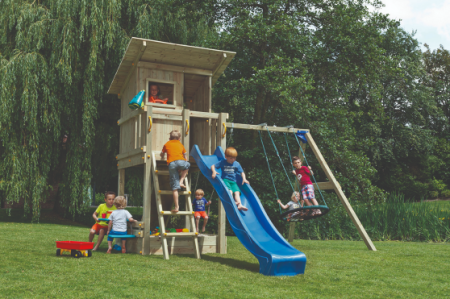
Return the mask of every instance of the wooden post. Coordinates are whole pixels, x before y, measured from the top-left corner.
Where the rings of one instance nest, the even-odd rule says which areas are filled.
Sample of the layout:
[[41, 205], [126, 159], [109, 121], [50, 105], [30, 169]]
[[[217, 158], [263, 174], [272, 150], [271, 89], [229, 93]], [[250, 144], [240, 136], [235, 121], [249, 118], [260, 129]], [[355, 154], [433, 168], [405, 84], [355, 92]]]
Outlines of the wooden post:
[[[191, 217], [190, 215], [186, 215], [185, 218], [185, 228], [189, 229], [189, 231], [194, 231], [196, 230], [191, 230]], [[190, 196], [184, 196], [185, 200], [185, 210], [188, 211], [189, 211], [189, 205], [193, 206], [192, 205], [191, 198]], [[188, 185], [189, 185], [187, 190], [192, 190], [191, 179], [192, 177], [190, 173], [189, 173], [187, 177], [188, 179]], [[194, 191], [194, 197], [195, 195], [195, 189]]]
[[[221, 201], [219, 201], [218, 214], [218, 253], [226, 254], [227, 250], [226, 238], [225, 234], [226, 226], [226, 221], [227, 221], [226, 217], [225, 210]], [[227, 113], [220, 113], [217, 125], [217, 130], [216, 145], [222, 147], [225, 152], [226, 146], [226, 125]]]
[[189, 135], [191, 127], [190, 118], [190, 114], [189, 116], [190, 110], [188, 109], [184, 109], [182, 115], [182, 139], [181, 141], [185, 148], [187, 152], [187, 156], [189, 161], [190, 142], [189, 144], [190, 135]]
[[117, 195], [124, 195], [125, 179], [125, 169], [123, 168], [124, 169], [119, 169], [118, 174], [118, 191]]
[[349, 216], [356, 227], [360, 235], [364, 241], [366, 245], [369, 250], [376, 251], [376, 249], [370, 238], [358, 218], [340, 187], [333, 174], [319, 150], [312, 137], [309, 132], [305, 134], [306, 138], [322, 168], [330, 182], [334, 185], [334, 189], [339, 198], [341, 202], [344, 206]]
[[[188, 109], [184, 109], [182, 115], [182, 143], [186, 150], [188, 159], [189, 161], [190, 143], [190, 132], [191, 128], [190, 117], [190, 110]], [[190, 221], [190, 217], [186, 215], [185, 220], [185, 228], [186, 228], [190, 230], [191, 228]], [[191, 184], [190, 175], [189, 173], [188, 183]], [[188, 204], [187, 200], [185, 204], [186, 206], [186, 210], [187, 210], [189, 202]]]
[[288, 240], [289, 242], [293, 242], [295, 231], [295, 226], [296, 222], [291, 222], [289, 226], [289, 231]]
[[142, 255], [150, 255], [150, 221], [151, 209], [152, 179], [151, 166], [152, 168], [152, 141], [151, 118], [153, 117], [152, 110], [152, 106], [148, 106], [146, 116], [148, 129], [146, 131], [146, 150], [145, 157], [144, 178], [143, 185], [144, 183], [143, 200], [143, 212], [142, 221], [144, 222], [144, 226], [142, 248]]

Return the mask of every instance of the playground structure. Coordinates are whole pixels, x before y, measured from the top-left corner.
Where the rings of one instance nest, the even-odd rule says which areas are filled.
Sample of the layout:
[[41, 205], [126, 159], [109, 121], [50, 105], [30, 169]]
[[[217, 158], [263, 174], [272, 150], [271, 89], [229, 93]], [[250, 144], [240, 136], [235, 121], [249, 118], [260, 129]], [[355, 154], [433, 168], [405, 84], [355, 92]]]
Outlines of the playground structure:
[[[109, 89], [108, 94], [117, 94], [121, 102], [121, 117], [117, 122], [120, 127], [120, 143], [118, 157], [119, 184], [118, 195], [124, 195], [125, 169], [131, 167], [144, 167], [143, 190], [143, 220], [135, 224], [128, 233], [137, 236], [127, 242], [127, 251], [144, 255], [153, 254], [163, 254], [166, 260], [170, 254], [195, 254], [198, 259], [202, 253], [226, 253], [226, 243], [225, 228], [226, 218], [224, 204], [218, 203], [218, 236], [199, 236], [195, 226], [191, 203], [191, 184], [190, 174], [200, 170], [205, 174], [205, 163], [198, 165], [199, 157], [218, 157], [216, 147], [226, 148], [227, 128], [292, 133], [302, 130], [306, 131], [305, 137], [318, 160], [329, 181], [315, 184], [323, 190], [334, 190], [337, 194], [369, 250], [376, 250], [315, 143], [309, 131], [305, 129], [231, 123], [227, 122], [228, 113], [212, 113], [211, 108], [211, 88], [224, 71], [236, 53], [136, 38], [132, 38], [129, 44]], [[185, 183], [187, 187], [186, 191], [180, 191], [180, 211], [176, 214], [171, 213], [172, 193], [169, 185], [167, 163], [158, 157], [163, 146], [169, 139], [169, 134], [173, 129], [182, 132], [181, 141], [188, 152], [194, 146], [194, 158], [190, 156], [191, 169]], [[169, 99], [169, 104], [146, 103], [143, 107], [132, 111], [127, 104], [139, 91], [144, 90], [147, 99], [150, 84], [158, 84], [162, 94]], [[185, 226], [190, 232], [170, 233], [165, 230], [165, 217], [180, 215], [185, 216]], [[266, 228], [272, 224], [262, 208], [262, 212], [255, 213], [255, 220]], [[213, 184], [222, 201], [226, 203], [227, 192], [221, 194], [220, 185]], [[245, 222], [240, 216], [229, 222], [242, 224], [241, 229], [246, 230]], [[160, 226], [161, 232], [160, 236], [150, 236], [151, 228]], [[259, 210], [258, 200], [255, 194], [252, 206]], [[291, 223], [289, 237], [291, 242], [295, 223]], [[279, 233], [271, 232], [273, 238], [279, 239]], [[186, 208], [182, 211], [183, 196]], [[235, 216], [227, 214], [229, 220]], [[269, 245], [260, 243], [263, 248]]]

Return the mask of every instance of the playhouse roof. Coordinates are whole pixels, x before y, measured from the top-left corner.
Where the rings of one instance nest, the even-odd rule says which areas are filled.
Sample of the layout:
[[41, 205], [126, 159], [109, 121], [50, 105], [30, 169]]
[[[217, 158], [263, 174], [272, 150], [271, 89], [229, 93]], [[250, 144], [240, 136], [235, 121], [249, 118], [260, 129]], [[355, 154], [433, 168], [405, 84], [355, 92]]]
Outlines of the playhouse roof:
[[235, 52], [190, 46], [132, 37], [129, 43], [109, 89], [107, 94], [119, 94], [127, 80], [129, 74], [138, 62], [148, 62], [202, 70], [208, 72], [212, 75], [212, 83], [213, 85], [224, 71], [235, 55]]

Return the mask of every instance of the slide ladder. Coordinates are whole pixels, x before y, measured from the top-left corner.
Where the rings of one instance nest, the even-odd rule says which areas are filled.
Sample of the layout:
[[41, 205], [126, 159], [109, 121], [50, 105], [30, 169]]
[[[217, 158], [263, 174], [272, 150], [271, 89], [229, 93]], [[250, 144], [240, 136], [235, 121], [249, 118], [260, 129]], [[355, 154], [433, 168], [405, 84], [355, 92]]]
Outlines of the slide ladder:
[[[168, 168], [163, 170], [157, 169], [156, 157], [154, 156], [159, 153], [152, 152], [152, 170], [155, 194], [158, 216], [160, 231], [160, 235], [162, 239], [162, 244], [164, 259], [169, 259], [169, 254], [167, 238], [170, 237], [193, 237], [195, 254], [197, 259], [200, 259], [200, 255], [198, 239], [198, 233], [196, 229], [194, 217], [194, 211], [192, 210], [190, 185], [186, 176], [185, 182], [186, 191], [179, 191], [179, 198], [184, 195], [186, 198], [186, 211], [180, 211], [177, 213], [173, 213], [170, 211], [164, 211], [162, 206], [161, 195], [172, 195], [172, 190], [160, 190], [159, 181], [159, 176], [169, 176]], [[191, 232], [175, 232], [177, 233], [166, 232], [166, 226], [164, 220], [164, 216], [175, 216], [178, 215], [187, 215], [190, 219]]]
[[[243, 245], [258, 259], [260, 266], [260, 273], [265, 275], [280, 276], [293, 276], [299, 274], [303, 274], [306, 266], [306, 256], [291, 245], [284, 239], [271, 222], [254, 190], [247, 184], [242, 185], [242, 178], [239, 174], [237, 182], [240, 187], [242, 204], [249, 209], [245, 212], [238, 210], [233, 198], [219, 175], [213, 180], [211, 176], [211, 165], [216, 163], [225, 158], [222, 148], [218, 146], [213, 155], [207, 156], [202, 155], [197, 145], [194, 145], [190, 153], [196, 161], [197, 165], [202, 173], [210, 182], [217, 192], [223, 204], [229, 222], [234, 232]], [[217, 172], [221, 173], [220, 168]]]

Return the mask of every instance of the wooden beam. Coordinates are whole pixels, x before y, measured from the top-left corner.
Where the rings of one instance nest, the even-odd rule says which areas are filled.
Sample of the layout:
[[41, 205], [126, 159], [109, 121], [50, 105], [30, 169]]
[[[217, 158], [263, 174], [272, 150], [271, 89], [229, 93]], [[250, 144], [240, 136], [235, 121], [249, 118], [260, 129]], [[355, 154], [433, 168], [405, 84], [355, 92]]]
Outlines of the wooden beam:
[[138, 165], [144, 164], [145, 162], [145, 153], [140, 153], [142, 154], [135, 155], [118, 161], [118, 169], [122, 169], [127, 168]]
[[[314, 187], [317, 191], [317, 189], [324, 190], [334, 190], [335, 186], [332, 182], [316, 182], [318, 183], [314, 183]], [[336, 183], [338, 184], [338, 188], [341, 189], [341, 187], [337, 181]]]
[[[225, 236], [226, 226], [226, 222], [227, 220], [225, 210], [221, 201], [219, 199], [218, 212], [218, 246], [217, 244], [218, 253], [226, 254], [227, 250], [226, 235]], [[223, 125], [226, 121], [228, 116], [226, 113], [220, 113], [217, 126], [218, 126], [217, 131], [217, 143], [216, 141], [217, 146], [221, 146], [225, 152], [226, 146], [226, 132], [224, 129]]]
[[352, 208], [341, 188], [334, 176], [332, 172], [327, 164], [310, 133], [305, 133], [308, 143], [311, 147], [315, 155], [327, 177], [334, 187], [334, 189], [339, 198], [341, 202], [344, 206], [349, 216], [356, 227], [360, 235], [364, 241], [366, 245], [369, 250], [376, 251], [375, 247], [356, 214]]
[[119, 169], [118, 174], [118, 193], [119, 197], [121, 194], [122, 196], [124, 195], [125, 179], [125, 169]]
[[[152, 159], [145, 155], [145, 162], [143, 181], [143, 213], [142, 220], [144, 224], [143, 227], [143, 231], [142, 254], [145, 255], [150, 255], [150, 225], [151, 205], [152, 183]], [[151, 153], [152, 145], [152, 131], [148, 132], [146, 129], [147, 134], [146, 139], [146, 147]], [[149, 121], [149, 116], [152, 117], [152, 107], [148, 107], [146, 117], [148, 123]]]
[[231, 123], [227, 122], [226, 125], [230, 129], [233, 125], [233, 128], [238, 129], [256, 130], [263, 131], [267, 131], [267, 129], [272, 132], [283, 132], [288, 133], [297, 132], [297, 130], [308, 131], [309, 133], [309, 129], [289, 128], [284, 127], [268, 126], [254, 125], [235, 123]]
[[146, 47], [146, 41], [142, 41], [142, 45], [139, 52], [134, 61], [132, 64], [132, 67], [127, 76], [125, 80], [119, 93], [119, 94], [123, 94], [124, 89], [126, 88], [133, 72], [136, 70], [138, 63], [145, 51]]
[[204, 69], [192, 68], [188, 67], [184, 67], [169, 65], [157, 63], [145, 62], [142, 61], [138, 63], [138, 66], [141, 67], [166, 71], [171, 71], [184, 73], [191, 74], [206, 76], [212, 76], [212, 71]]
[[144, 106], [142, 109], [140, 108], [133, 111], [122, 118], [117, 121], [119, 122], [117, 122], [119, 126], [123, 125], [123, 124], [137, 116], [141, 114], [143, 114], [147, 112], [147, 106]]
[[175, 115], [171, 115], [165, 114], [167, 115], [161, 114], [154, 114], [153, 119], [168, 120], [182, 121], [182, 117], [180, 116]]
[[188, 109], [184, 109], [182, 113], [182, 137], [181, 141], [187, 152], [186, 154], [188, 158], [189, 157], [190, 145], [190, 132], [192, 124], [191, 123], [190, 114], [190, 110]]
[[200, 118], [213, 119], [218, 119], [219, 117], [219, 113], [212, 113], [196, 111], [190, 111], [190, 117]]
[[227, 57], [226, 53], [223, 53], [223, 55], [220, 60], [218, 64], [215, 68], [213, 72], [212, 71], [212, 76], [215, 76], [218, 71], [223, 64]]
[[146, 151], [146, 146], [143, 146], [143, 147], [136, 149], [132, 150], [128, 152], [117, 155], [116, 158], [117, 160], [121, 160], [141, 153], [145, 153]]

